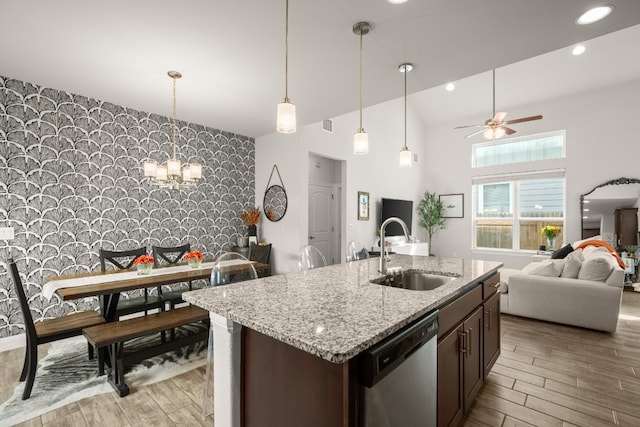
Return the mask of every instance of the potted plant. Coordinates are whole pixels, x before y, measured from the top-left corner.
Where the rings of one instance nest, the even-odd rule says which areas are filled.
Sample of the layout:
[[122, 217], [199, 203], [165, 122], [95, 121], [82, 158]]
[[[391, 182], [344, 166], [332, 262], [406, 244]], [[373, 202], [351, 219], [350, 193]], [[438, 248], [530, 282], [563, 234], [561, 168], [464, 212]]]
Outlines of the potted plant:
[[195, 250], [190, 252], [185, 255], [185, 259], [190, 267], [194, 269], [199, 268], [204, 258], [203, 254], [199, 251]]
[[428, 251], [430, 256], [433, 256], [431, 249], [432, 236], [437, 231], [445, 228], [445, 219], [443, 216], [443, 205], [435, 193], [431, 193], [426, 191], [422, 199], [419, 204], [417, 209], [419, 217], [419, 224], [426, 229], [428, 236]]
[[559, 235], [561, 230], [560, 227], [547, 225], [542, 228], [541, 233], [546, 237], [547, 241], [547, 245], [546, 249], [549, 251], [555, 250], [555, 238]]
[[141, 255], [135, 259], [133, 263], [136, 267], [139, 275], [149, 275], [154, 264], [154, 257], [147, 255]]

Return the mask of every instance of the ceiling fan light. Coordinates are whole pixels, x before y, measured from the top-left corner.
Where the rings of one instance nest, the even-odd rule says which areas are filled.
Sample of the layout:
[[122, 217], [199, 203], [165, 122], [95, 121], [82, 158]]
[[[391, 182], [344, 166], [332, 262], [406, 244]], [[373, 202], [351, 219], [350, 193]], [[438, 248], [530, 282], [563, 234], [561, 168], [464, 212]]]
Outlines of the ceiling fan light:
[[282, 133], [296, 133], [296, 109], [294, 104], [290, 103], [288, 99], [285, 99], [285, 101], [278, 104], [277, 109], [277, 132]]
[[354, 135], [354, 154], [368, 154], [368, 150], [369, 146], [368, 141], [368, 135], [363, 129], [359, 129]]
[[412, 165], [412, 154], [410, 150], [406, 147], [402, 147], [404, 148], [400, 151], [399, 160], [399, 165], [401, 168], [405, 168], [413, 166]]
[[599, 21], [603, 19], [610, 14], [613, 10], [613, 5], [606, 5], [604, 6], [598, 6], [590, 9], [581, 15], [575, 22], [579, 25], [586, 25], [594, 23]]

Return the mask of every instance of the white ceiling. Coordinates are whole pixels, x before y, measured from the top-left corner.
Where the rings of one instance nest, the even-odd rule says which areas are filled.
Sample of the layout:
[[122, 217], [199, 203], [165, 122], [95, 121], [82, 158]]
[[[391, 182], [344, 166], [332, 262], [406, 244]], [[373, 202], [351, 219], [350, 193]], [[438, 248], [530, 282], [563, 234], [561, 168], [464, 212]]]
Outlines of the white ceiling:
[[[487, 71], [497, 67], [498, 103], [508, 107], [565, 91], [601, 84], [612, 84], [615, 79], [638, 78], [638, 27], [634, 28], [632, 44], [623, 36], [603, 41], [613, 59], [602, 61], [591, 47], [577, 62], [564, 50], [505, 68], [505, 66], [628, 27], [640, 24], [640, 0], [613, 0], [604, 2], [615, 5], [614, 13], [601, 22], [587, 26], [577, 26], [573, 21], [597, 0], [410, 0], [402, 5], [393, 5], [384, 0], [290, 0], [290, 49], [289, 96], [297, 106], [299, 127], [358, 109], [358, 37], [352, 33], [352, 24], [365, 19], [374, 25], [370, 34], [364, 37], [364, 104], [371, 105], [402, 96], [402, 82], [396, 67], [403, 62], [415, 63], [409, 85], [410, 93], [436, 88], [411, 98], [411, 102], [423, 112], [427, 121], [472, 117], [485, 110], [490, 115], [491, 76]], [[55, 0], [3, 0], [0, 4], [0, 74], [162, 115], [171, 115], [171, 81], [166, 72], [174, 68], [185, 75], [178, 83], [178, 118], [257, 138], [275, 131], [275, 106], [284, 97], [284, 0], [188, 0], [181, 2], [162, 0]], [[453, 96], [445, 97], [437, 85], [480, 74], [460, 82]], [[568, 71], [569, 80], [552, 77], [548, 70]], [[604, 61], [605, 69], [592, 66]]]

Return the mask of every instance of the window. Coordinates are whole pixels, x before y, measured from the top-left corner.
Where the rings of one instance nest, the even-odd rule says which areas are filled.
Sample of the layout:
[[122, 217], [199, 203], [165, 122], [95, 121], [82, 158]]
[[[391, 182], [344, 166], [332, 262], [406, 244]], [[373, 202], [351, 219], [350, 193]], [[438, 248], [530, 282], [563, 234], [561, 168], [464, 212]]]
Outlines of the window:
[[527, 162], [565, 158], [565, 131], [559, 131], [550, 133], [520, 138], [513, 138], [505, 140], [493, 141], [474, 144], [472, 151], [472, 168], [485, 167]]
[[[564, 171], [555, 170], [521, 174], [500, 175], [473, 179], [473, 190], [474, 248], [483, 248], [523, 250], [536, 250], [542, 245], [548, 244], [541, 232], [543, 226], [550, 225], [558, 226], [563, 231], [564, 225], [565, 183]], [[563, 239], [562, 231], [555, 239], [559, 244]]]

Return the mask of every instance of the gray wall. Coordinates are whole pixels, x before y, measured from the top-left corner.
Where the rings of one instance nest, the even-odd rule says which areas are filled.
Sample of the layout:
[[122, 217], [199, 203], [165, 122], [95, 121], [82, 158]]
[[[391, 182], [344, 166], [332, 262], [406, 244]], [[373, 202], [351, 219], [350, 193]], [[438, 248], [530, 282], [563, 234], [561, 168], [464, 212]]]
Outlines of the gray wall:
[[152, 245], [169, 246], [188, 241], [210, 259], [221, 249], [228, 249], [239, 235], [246, 235], [246, 228], [238, 213], [254, 205], [255, 189], [255, 143], [253, 139], [194, 124], [179, 121], [178, 151], [181, 161], [200, 162], [203, 166], [203, 180], [195, 189], [175, 191], [159, 189], [143, 177], [142, 162], [148, 158], [165, 163], [171, 152], [171, 118], [135, 110], [101, 101], [0, 76], [0, 227], [15, 227], [15, 240], [0, 243], [0, 338], [25, 332], [15, 291], [7, 274], [5, 260], [11, 256], [17, 261], [35, 320], [58, 316], [71, 311], [97, 307], [97, 299], [62, 302], [55, 295], [50, 302], [40, 295], [46, 277], [99, 269], [98, 248], [119, 250]]

